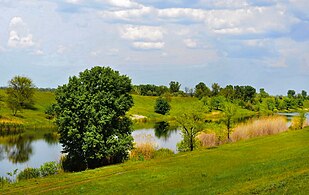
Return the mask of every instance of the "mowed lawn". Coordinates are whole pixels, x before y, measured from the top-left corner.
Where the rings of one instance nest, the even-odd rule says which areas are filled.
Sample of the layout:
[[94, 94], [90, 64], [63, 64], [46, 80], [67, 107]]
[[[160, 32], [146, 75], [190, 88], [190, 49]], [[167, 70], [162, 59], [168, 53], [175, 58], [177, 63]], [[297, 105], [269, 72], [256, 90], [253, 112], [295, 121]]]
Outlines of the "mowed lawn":
[[214, 149], [207, 149], [185, 153], [181, 153], [165, 159], [157, 159], [141, 162], [127, 162], [123, 164], [105, 167], [78, 173], [65, 173], [47, 178], [30, 180], [7, 186], [5, 186], [0, 190], [0, 194], [309, 194], [309, 128], [302, 130], [291, 131], [277, 135], [262, 137], [236, 143], [226, 144]]

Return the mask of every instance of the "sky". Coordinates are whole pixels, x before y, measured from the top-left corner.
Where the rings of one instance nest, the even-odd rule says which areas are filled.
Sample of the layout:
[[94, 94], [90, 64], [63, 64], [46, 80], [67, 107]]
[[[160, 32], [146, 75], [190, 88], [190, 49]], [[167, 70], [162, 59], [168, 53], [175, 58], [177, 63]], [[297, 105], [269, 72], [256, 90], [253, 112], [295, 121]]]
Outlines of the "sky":
[[299, 93], [303, 90], [309, 91], [309, 5], [308, 0], [62, 0], [0, 0], [0, 86], [7, 86], [8, 81], [16, 75], [26, 76], [32, 79], [36, 87], [53, 88], [68, 82], [68, 78], [94, 66], [108, 66], [131, 78], [133, 84], [145, 84], [168, 85], [170, 81], [178, 81], [183, 89], [187, 87], [193, 88], [198, 82], [203, 82], [210, 87], [212, 83], [217, 83], [223, 87], [229, 84], [236, 85], [250, 85], [258, 89], [263, 88], [272, 95], [285, 95], [290, 88]]

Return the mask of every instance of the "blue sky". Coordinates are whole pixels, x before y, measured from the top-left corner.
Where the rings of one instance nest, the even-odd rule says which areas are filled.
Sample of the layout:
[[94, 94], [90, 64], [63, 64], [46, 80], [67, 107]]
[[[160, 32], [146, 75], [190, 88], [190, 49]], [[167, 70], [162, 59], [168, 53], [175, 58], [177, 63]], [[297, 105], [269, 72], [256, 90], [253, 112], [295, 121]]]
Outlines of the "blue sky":
[[205, 82], [208, 86], [217, 81], [222, 87], [228, 84], [237, 85], [251, 85], [258, 89], [265, 88], [270, 94], [286, 94], [288, 89], [293, 89], [299, 92], [303, 89], [309, 92], [309, 5], [308, 0], [170, 0], [54, 0], [0, 0], [0, 86], [6, 86], [9, 79], [16, 75], [21, 75], [30, 77], [38, 87], [56, 87], [67, 82], [69, 77], [96, 65], [109, 66], [132, 78], [134, 84], [148, 84], [167, 85], [171, 80], [179, 81], [183, 87], [193, 87], [200, 82]]

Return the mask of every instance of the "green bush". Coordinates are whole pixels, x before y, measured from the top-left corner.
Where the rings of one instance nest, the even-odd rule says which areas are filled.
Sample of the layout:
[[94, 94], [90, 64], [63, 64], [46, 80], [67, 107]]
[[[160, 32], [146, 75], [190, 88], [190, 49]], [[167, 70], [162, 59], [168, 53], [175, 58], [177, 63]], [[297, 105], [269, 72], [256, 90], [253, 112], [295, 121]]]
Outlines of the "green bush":
[[167, 100], [166, 100], [161, 97], [159, 97], [156, 101], [155, 108], [155, 112], [160, 114], [164, 115], [168, 113], [170, 111], [171, 107]]
[[18, 181], [22, 180], [33, 179], [31, 178], [36, 178], [40, 177], [40, 170], [35, 168], [26, 168], [17, 175], [17, 179]]
[[40, 173], [42, 177], [48, 176], [50, 175], [54, 175], [58, 173], [59, 169], [59, 165], [55, 162], [46, 162], [48, 163], [44, 163], [40, 168]]

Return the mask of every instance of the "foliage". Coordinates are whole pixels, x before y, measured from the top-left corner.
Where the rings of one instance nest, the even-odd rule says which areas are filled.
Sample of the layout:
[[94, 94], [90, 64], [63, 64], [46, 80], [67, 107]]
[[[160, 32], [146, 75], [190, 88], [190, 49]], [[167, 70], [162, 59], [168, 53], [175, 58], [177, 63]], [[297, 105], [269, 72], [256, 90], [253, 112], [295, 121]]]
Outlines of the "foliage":
[[23, 108], [32, 108], [34, 103], [33, 97], [34, 95], [34, 87], [35, 87], [31, 79], [26, 77], [18, 76], [16, 76], [10, 80], [9, 83], [8, 87], [6, 91], [7, 95], [7, 102], [8, 106], [12, 111], [14, 116], [16, 115], [17, 111], [19, 111]]
[[205, 124], [202, 113], [200, 111], [196, 110], [197, 111], [185, 111], [181, 114], [179, 114], [176, 118], [176, 120], [181, 130], [183, 139], [178, 145], [178, 150], [181, 151], [192, 151], [197, 147], [197, 143], [198, 143], [196, 138], [197, 134], [203, 130]]
[[50, 105], [46, 108], [45, 113], [47, 119], [50, 120], [54, 118], [55, 118], [55, 106], [56, 105], [52, 104]]
[[194, 96], [198, 98], [199, 99], [201, 99], [206, 96], [210, 96], [211, 94], [211, 90], [207, 87], [205, 83], [201, 82], [195, 86], [195, 89]]
[[131, 81], [127, 76], [122, 75], [108, 67], [98, 67], [98, 66], [80, 73], [79, 77], [75, 76], [69, 78], [69, 83], [59, 87], [56, 91], [56, 109], [57, 123], [60, 135], [60, 142], [64, 147], [63, 152], [67, 154], [68, 162], [78, 162], [80, 167], [93, 168], [108, 164], [121, 162], [128, 157], [128, 151], [132, 148], [131, 123], [130, 119], [124, 115], [133, 106], [133, 97], [128, 93], [132, 90]]
[[160, 96], [164, 94], [169, 92], [169, 88], [165, 86], [159, 86], [148, 84], [144, 85], [137, 85], [133, 86], [133, 93], [138, 95], [147, 96]]
[[227, 138], [229, 142], [230, 140], [231, 128], [233, 124], [233, 123], [237, 117], [237, 107], [233, 104], [229, 102], [226, 102], [224, 105], [223, 111], [224, 115], [224, 121], [226, 125], [227, 131]]
[[42, 165], [41, 166], [39, 170], [40, 170], [40, 175], [43, 177], [51, 175], [54, 175], [58, 173], [59, 169], [59, 165], [55, 162], [47, 162]]
[[18, 181], [25, 180], [29, 179], [36, 178], [40, 177], [40, 170], [35, 168], [26, 168], [17, 175], [17, 179]]
[[212, 96], [217, 96], [219, 93], [221, 89], [220, 85], [217, 83], [213, 83], [212, 85], [212, 89], [211, 93], [212, 91]]
[[155, 108], [154, 108], [156, 113], [164, 115], [168, 113], [170, 111], [171, 107], [168, 101], [167, 100], [162, 98], [163, 97], [159, 97], [156, 101]]
[[171, 93], [175, 93], [179, 92], [181, 84], [180, 83], [175, 81], [171, 81], [169, 84], [169, 88]]

